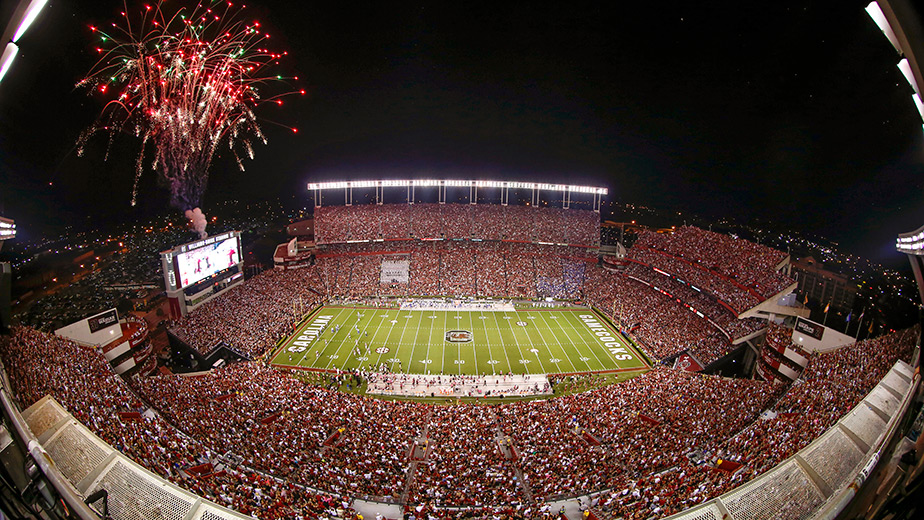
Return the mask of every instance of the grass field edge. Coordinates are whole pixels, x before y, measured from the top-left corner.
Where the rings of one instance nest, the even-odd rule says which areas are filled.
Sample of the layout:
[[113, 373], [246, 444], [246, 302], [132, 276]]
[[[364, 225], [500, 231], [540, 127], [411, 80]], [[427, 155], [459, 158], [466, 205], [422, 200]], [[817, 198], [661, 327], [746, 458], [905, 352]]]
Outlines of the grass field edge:
[[290, 366], [288, 365], [277, 365], [273, 361], [286, 346], [289, 345], [292, 340], [299, 332], [299, 330], [317, 314], [327, 306], [321, 303], [303, 317], [294, 327], [292, 333], [277, 341], [277, 345], [272, 349], [266, 359], [271, 366]]
[[650, 358], [636, 342], [636, 341], [627, 334], [623, 334], [607, 315], [601, 311], [595, 306], [591, 305], [590, 310], [599, 318], [601, 318], [603, 323], [614, 332], [625, 339], [631, 344], [630, 346], [635, 353], [638, 354], [640, 360], [646, 365], [645, 369], [650, 369], [654, 364]]

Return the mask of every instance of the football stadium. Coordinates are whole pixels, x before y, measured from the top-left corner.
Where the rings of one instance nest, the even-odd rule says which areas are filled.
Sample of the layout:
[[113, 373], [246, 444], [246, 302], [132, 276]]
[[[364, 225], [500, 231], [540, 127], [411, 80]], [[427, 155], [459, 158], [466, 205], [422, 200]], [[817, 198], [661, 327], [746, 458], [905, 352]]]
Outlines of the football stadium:
[[[305, 186], [306, 216], [275, 215], [289, 222], [284, 243], [272, 242], [272, 264], [262, 269], [252, 257], [259, 232], [206, 220], [198, 206], [187, 210], [188, 230], [135, 226], [131, 240], [109, 237], [73, 253], [66, 247], [33, 258], [62, 256], [67, 271], [111, 261], [125, 274], [137, 263], [156, 264], [157, 284], [151, 288], [105, 279], [105, 291], [131, 291], [130, 305], [99, 308], [70, 323], [30, 325], [11, 316], [11, 263], [0, 264], [0, 461], [2, 517], [64, 519], [306, 519], [679, 520], [914, 518], [924, 472], [920, 375], [921, 318], [908, 328], [873, 327], [873, 309], [846, 314], [846, 328], [828, 322], [833, 295], [813, 314], [803, 276], [790, 251], [716, 228], [687, 224], [633, 227], [631, 241], [622, 236], [627, 223], [604, 222], [604, 204], [612, 185], [487, 178], [400, 178], [372, 174], [359, 180], [311, 181]], [[924, 232], [923, 228], [899, 235], [892, 251], [907, 255], [924, 302]], [[889, 2], [874, 2], [866, 9], [894, 46], [922, 41], [917, 33], [905, 34]], [[194, 118], [148, 110], [143, 116], [169, 120], [172, 135], [187, 135]], [[101, 275], [92, 273], [66, 281], [41, 279], [43, 297]], [[25, 228], [0, 217], [0, 247]], [[173, 192], [172, 198], [201, 198], [204, 184]], [[145, 239], [158, 234], [182, 239], [156, 249]], [[13, 18], [34, 19], [33, 2], [21, 2]], [[164, 138], [160, 129], [133, 130], [146, 142]], [[189, 55], [171, 55], [175, 69], [211, 44]], [[237, 113], [233, 134], [253, 120]], [[66, 305], [84, 309], [81, 297], [68, 296]], [[920, 78], [916, 61], [904, 67]], [[105, 94], [106, 82], [91, 87]]]
[[[197, 494], [216, 501], [194, 506], [224, 515], [243, 513], [272, 519], [337, 510], [340, 517], [361, 514], [529, 518], [581, 504], [597, 518], [632, 518], [639, 513], [717, 515], [724, 508], [762, 508], [771, 516], [784, 503], [795, 519], [814, 510], [851, 481], [907, 404], [915, 376], [910, 364], [921, 332], [916, 327], [859, 342], [805, 318], [804, 307], [786, 296], [795, 289], [786, 252], [695, 227], [643, 232], [623, 256], [599, 247], [599, 214], [591, 210], [492, 204], [374, 204], [316, 206], [313, 242], [280, 244], [276, 253], [277, 267], [242, 281], [235, 258], [238, 234], [225, 234], [162, 252], [171, 308], [186, 310], [168, 331], [172, 342], [209, 361], [218, 350], [237, 354], [191, 375], [152, 370], [148, 359], [127, 380], [106, 375], [124, 365], [59, 335], [17, 327], [2, 354], [13, 394], [24, 404], [24, 418], [69, 481], [87, 495], [106, 488], [111, 506], [128, 473], [145, 484], [138, 493], [158, 501], [158, 479], [172, 480], [171, 500], [190, 509]], [[709, 376], [729, 358], [752, 364], [753, 378]], [[788, 490], [809, 495], [812, 499], [793, 503]], [[107, 326], [105, 319], [92, 317], [88, 330]], [[572, 186], [538, 185], [528, 189], [569, 190]], [[231, 267], [210, 270], [222, 257]], [[260, 496], [277, 496], [269, 509]], [[565, 382], [578, 391], [555, 392]], [[68, 393], [53, 386], [66, 381]]]

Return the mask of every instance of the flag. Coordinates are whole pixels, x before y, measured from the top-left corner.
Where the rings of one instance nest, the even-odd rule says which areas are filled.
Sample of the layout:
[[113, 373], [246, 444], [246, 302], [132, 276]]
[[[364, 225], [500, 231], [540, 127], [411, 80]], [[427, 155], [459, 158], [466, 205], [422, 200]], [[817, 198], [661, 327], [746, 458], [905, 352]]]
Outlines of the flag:
[[804, 300], [804, 305], [807, 305], [808, 303], [808, 296], [806, 293]]
[[830, 301], [826, 306], [824, 310], [824, 313], [827, 314], [829, 310], [830, 306]]
[[851, 319], [852, 315], [852, 311], [851, 310], [848, 314], [847, 319], [846, 317], [846, 322], [849, 323]]

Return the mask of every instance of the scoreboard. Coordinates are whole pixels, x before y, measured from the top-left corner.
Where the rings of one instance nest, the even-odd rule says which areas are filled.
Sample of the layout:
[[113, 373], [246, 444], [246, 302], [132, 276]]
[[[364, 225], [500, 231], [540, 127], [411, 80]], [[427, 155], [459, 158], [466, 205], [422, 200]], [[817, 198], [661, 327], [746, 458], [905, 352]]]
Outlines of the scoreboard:
[[231, 231], [174, 247], [173, 249], [161, 253], [163, 274], [168, 300], [174, 317], [183, 316], [199, 305], [230, 288], [243, 280], [240, 231]]

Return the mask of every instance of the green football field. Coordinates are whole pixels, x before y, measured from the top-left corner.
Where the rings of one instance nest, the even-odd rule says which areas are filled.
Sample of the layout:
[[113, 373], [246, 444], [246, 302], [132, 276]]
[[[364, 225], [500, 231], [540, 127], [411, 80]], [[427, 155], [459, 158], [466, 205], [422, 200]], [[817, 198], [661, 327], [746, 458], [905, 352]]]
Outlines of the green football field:
[[515, 373], [548, 374], [635, 370], [649, 368], [644, 358], [602, 318], [589, 309], [536, 309], [509, 311], [402, 310], [391, 308], [324, 306], [312, 313], [273, 355], [272, 364], [282, 367], [322, 370], [374, 369], [385, 363], [391, 371], [404, 373], [485, 374]]

